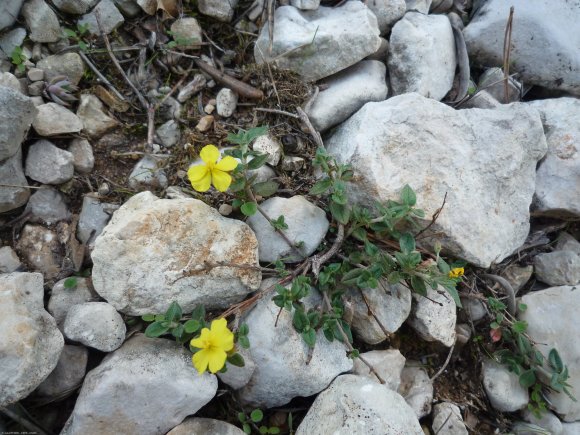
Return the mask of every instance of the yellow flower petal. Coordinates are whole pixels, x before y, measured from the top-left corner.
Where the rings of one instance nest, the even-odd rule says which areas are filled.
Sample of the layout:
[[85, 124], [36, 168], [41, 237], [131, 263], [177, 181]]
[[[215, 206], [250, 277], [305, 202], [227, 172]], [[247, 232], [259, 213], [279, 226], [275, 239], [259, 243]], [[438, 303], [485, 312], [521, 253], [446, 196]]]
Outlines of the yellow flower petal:
[[189, 179], [191, 183], [198, 182], [205, 177], [208, 173], [209, 172], [209, 168], [205, 165], [196, 165], [190, 167], [187, 172], [188, 179]]
[[232, 181], [232, 177], [229, 174], [218, 169], [211, 169], [212, 178], [212, 182], [216, 189], [221, 192], [225, 192], [229, 187]]
[[203, 161], [207, 164], [213, 166], [217, 161], [220, 157], [220, 153], [218, 149], [218, 148], [213, 145], [207, 145], [202, 148], [202, 149], [200, 153], [200, 156]]
[[209, 170], [204, 177], [198, 181], [194, 182], [191, 182], [193, 188], [197, 191], [202, 192], [206, 192], [210, 187], [212, 178], [211, 173]]
[[206, 371], [208, 366], [210, 362], [210, 358], [212, 354], [210, 350], [202, 349], [193, 355], [192, 360], [194, 366], [201, 375]]
[[216, 320], [212, 321], [211, 328], [211, 342], [213, 347], [217, 347], [227, 352], [234, 348], [234, 335], [227, 327], [227, 321], [223, 318]]
[[220, 160], [216, 165], [215, 168], [220, 170], [223, 171], [230, 171], [234, 170], [237, 166], [238, 165], [238, 161], [234, 158], [230, 156], [226, 156]]
[[227, 357], [227, 355], [225, 351], [221, 349], [216, 348], [212, 348], [210, 352], [209, 361], [209, 369], [211, 373], [216, 373], [224, 367]]

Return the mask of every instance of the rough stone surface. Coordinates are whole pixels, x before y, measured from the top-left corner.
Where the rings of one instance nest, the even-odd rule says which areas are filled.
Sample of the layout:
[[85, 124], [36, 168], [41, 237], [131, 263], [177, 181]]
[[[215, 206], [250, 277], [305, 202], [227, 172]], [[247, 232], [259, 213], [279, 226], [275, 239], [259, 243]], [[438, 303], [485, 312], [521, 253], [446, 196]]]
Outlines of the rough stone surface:
[[85, 195], [83, 202], [81, 211], [77, 228], [77, 237], [80, 242], [92, 246], [95, 240], [101, 233], [110, 219], [112, 214], [119, 207], [114, 204], [103, 203], [93, 196]]
[[44, 0], [28, 0], [22, 7], [22, 14], [30, 31], [30, 39], [35, 42], [57, 42], [61, 37], [61, 33], [58, 18], [52, 9], [47, 4]]
[[570, 251], [574, 252], [580, 256], [580, 242], [573, 237], [569, 234], [564, 232], [559, 235], [555, 250], [560, 251]]
[[290, 6], [283, 6], [276, 9], [273, 45], [272, 53], [268, 53], [269, 37], [268, 25], [263, 26], [255, 46], [254, 53], [257, 63], [271, 61], [284, 53], [294, 50], [275, 61], [280, 68], [293, 70], [301, 75], [307, 80], [314, 81], [332, 75], [354, 64], [375, 52], [380, 46], [379, 30], [376, 17], [362, 2], [349, 2], [339, 8], [321, 7], [314, 11], [302, 11]]
[[228, 117], [232, 116], [235, 111], [237, 107], [238, 97], [236, 93], [230, 89], [224, 88], [218, 92], [216, 99], [217, 105], [217, 112], [220, 116], [224, 117]]
[[[274, 197], [262, 202], [261, 207], [271, 219], [276, 219], [283, 215], [288, 228], [283, 231], [291, 242], [295, 243], [304, 242], [300, 250], [305, 256], [311, 255], [319, 245], [325, 236], [329, 226], [324, 210], [314, 205], [301, 196], [295, 196], [291, 198]], [[301, 259], [298, 255], [259, 212], [247, 219], [248, 224], [256, 234], [258, 241], [260, 262], [274, 262], [280, 259], [285, 262], [296, 262]]]
[[[87, 26], [88, 32], [94, 35], [99, 35], [101, 29], [105, 34], [109, 34], [119, 27], [124, 22], [124, 18], [117, 8], [112, 0], [100, 0], [94, 9], [89, 13], [83, 16], [78, 20], [78, 24]], [[101, 27], [98, 25], [96, 16], [98, 13]]]
[[[571, 391], [580, 391], [580, 337], [577, 332], [580, 327], [580, 319], [578, 315], [578, 307], [580, 303], [580, 294], [578, 286], [562, 286], [529, 293], [522, 297], [521, 302], [528, 306], [527, 310], [519, 315], [520, 319], [528, 322], [527, 332], [532, 340], [537, 344], [539, 350], [547, 357], [550, 350], [556, 348], [569, 371]], [[580, 419], [580, 402], [574, 402], [564, 394], [557, 394], [548, 393], [548, 398], [553, 406], [553, 410], [562, 416], [564, 421], [571, 422]]]
[[35, 117], [37, 112], [31, 100], [20, 92], [5, 86], [0, 86], [0, 162], [14, 156], [19, 149], [22, 142], [25, 137], [27, 132]]
[[467, 317], [470, 318], [472, 322], [477, 322], [482, 319], [486, 316], [487, 312], [485, 305], [481, 300], [473, 298], [466, 297], [461, 299], [463, 309]]
[[0, 49], [2, 53], [0, 53], [1, 58], [3, 53], [7, 58], [10, 58], [13, 51], [16, 47], [22, 46], [25, 39], [27, 35], [26, 28], [19, 27], [11, 30], [0, 35]]
[[315, 128], [320, 131], [324, 131], [344, 121], [366, 103], [372, 101], [382, 101], [386, 99], [388, 91], [386, 83], [386, 68], [383, 62], [368, 60], [364, 60], [324, 80], [325, 89], [320, 92], [307, 110], [309, 118]]
[[[180, 345], [170, 340], [149, 338], [139, 334], [129, 340], [120, 348], [106, 357], [100, 365], [87, 374], [72, 414], [61, 434], [68, 435], [82, 433], [91, 434], [112, 433], [132, 435], [162, 435], [183, 421], [185, 417], [196, 412], [213, 398], [217, 390], [217, 378], [207, 373], [200, 375], [191, 367], [191, 353]], [[127, 391], [131, 391], [131, 400], [127, 400]]]
[[89, 302], [87, 303], [75, 305], [70, 308], [65, 319], [63, 328], [64, 334], [69, 340], [75, 341], [104, 352], [110, 352], [120, 347], [125, 338], [126, 328], [125, 324], [122, 318], [112, 305], [104, 302]]
[[160, 199], [149, 192], [143, 192], [134, 196], [116, 211], [108, 225], [97, 239], [92, 253], [93, 265], [93, 283], [97, 292], [119, 311], [133, 315], [164, 312], [172, 301], [177, 301], [186, 313], [201, 303], [208, 309], [225, 307], [244, 298], [247, 293], [258, 289], [262, 276], [258, 271], [225, 266], [204, 270], [204, 264], [222, 262], [258, 266], [258, 251], [257, 240], [248, 226], [242, 222], [222, 217], [216, 210], [195, 199], [180, 199], [176, 200]]
[[121, 13], [127, 17], [133, 18], [140, 14], [142, 10], [139, 6], [135, 0], [114, 0], [115, 4]]
[[0, 247], [0, 274], [11, 273], [16, 271], [21, 265], [21, 263], [16, 253], [12, 248], [8, 246]]
[[[529, 207], [533, 197], [536, 163], [545, 154], [547, 146], [538, 112], [520, 104], [494, 110], [471, 109], [456, 111], [445, 105], [415, 94], [409, 94], [394, 97], [379, 103], [369, 103], [336, 129], [325, 142], [328, 151], [341, 163], [352, 164], [356, 178], [346, 186], [352, 201], [372, 207], [373, 202], [399, 198], [399, 192], [408, 183], [417, 194], [419, 208], [426, 211], [426, 226], [447, 195], [445, 208], [431, 229], [443, 236], [437, 239], [451, 253], [480, 267], [488, 267], [493, 262], [499, 262], [523, 244], [529, 232]], [[433, 244], [429, 239], [424, 244]]]
[[57, 190], [52, 188], [37, 189], [31, 196], [26, 206], [25, 212], [30, 214], [28, 221], [51, 225], [63, 220], [70, 220], [71, 214], [65, 201], [64, 195]]
[[256, 366], [248, 350], [238, 347], [238, 352], [244, 359], [245, 364], [244, 367], [239, 367], [229, 364], [227, 366], [227, 371], [224, 373], [218, 373], [217, 376], [221, 381], [235, 390], [239, 389], [248, 384], [255, 370]]
[[374, 13], [377, 19], [379, 28], [382, 35], [387, 34], [391, 29], [393, 25], [403, 17], [406, 11], [406, 5], [405, 0], [369, 0], [366, 4], [369, 9]]
[[199, 12], [204, 15], [212, 17], [220, 21], [226, 22], [230, 22], [233, 17], [234, 12], [234, 8], [235, 8], [239, 0], [199, 0], [197, 4]]
[[505, 279], [509, 282], [516, 293], [530, 280], [533, 273], [534, 268], [530, 265], [526, 266], [519, 266], [514, 263], [507, 267], [502, 274]]
[[[385, 386], [391, 390], [397, 391], [401, 382], [401, 374], [405, 364], [405, 358], [398, 349], [391, 349], [389, 350], [377, 350], [361, 353], [361, 355], [367, 362], [371, 364], [385, 382]], [[353, 373], [360, 376], [365, 376], [375, 381], [380, 383], [379, 379], [370, 372], [370, 368], [359, 359], [354, 359]]]
[[202, 40], [202, 30], [197, 20], [192, 17], [186, 17], [176, 20], [171, 26], [172, 37], [178, 42], [177, 47], [182, 48], [198, 48]]
[[497, 410], [503, 412], [514, 412], [524, 408], [527, 406], [529, 399], [528, 391], [522, 387], [519, 383], [518, 375], [509, 371], [506, 367], [488, 359], [483, 364], [483, 368], [482, 372], [483, 378], [483, 384], [491, 405]]
[[56, 232], [39, 225], [26, 224], [22, 230], [16, 248], [22, 259], [34, 269], [43, 273], [46, 280], [51, 280], [57, 277], [61, 270], [62, 258], [62, 250]]
[[165, 172], [162, 168], [164, 160], [146, 154], [135, 166], [129, 177], [128, 183], [131, 188], [136, 190], [163, 188], [167, 188], [167, 177]]
[[64, 344], [64, 339], [56, 327], [54, 319], [44, 310], [43, 303], [44, 292], [42, 275], [38, 273], [16, 273], [0, 275], [0, 327], [2, 331], [0, 338], [0, 393], [0, 407], [19, 401], [29, 395], [52, 371], [56, 366]]
[[432, 1], [433, 0], [404, 0], [406, 1], [406, 5], [407, 11], [414, 11], [419, 12], [423, 14], [428, 14]]
[[575, 422], [573, 423], [563, 423], [562, 426], [562, 431], [560, 435], [575, 435], [579, 433], [580, 433], [580, 422]]
[[172, 147], [178, 143], [181, 137], [181, 133], [179, 125], [175, 120], [170, 120], [160, 126], [156, 130], [156, 134], [160, 141], [161, 145], [168, 147]]
[[[369, 344], [377, 344], [386, 340], [387, 336], [384, 330], [390, 334], [396, 332], [410, 314], [412, 297], [409, 289], [402, 285], [389, 285], [385, 280], [381, 280], [380, 285], [374, 289], [370, 288], [359, 290], [352, 290], [348, 292], [348, 298], [352, 305], [353, 309], [352, 329], [360, 339]], [[369, 313], [368, 303], [372, 313]]]
[[415, 306], [407, 323], [426, 341], [437, 341], [448, 347], [454, 345], [456, 335], [455, 328], [457, 317], [455, 303], [451, 297], [445, 289], [441, 288], [437, 291], [428, 287], [427, 294], [427, 298], [414, 294]]
[[[250, 354], [256, 366], [250, 382], [243, 388], [239, 390], [239, 398], [245, 403], [257, 407], [268, 408], [286, 404], [293, 398], [299, 396], [309, 396], [317, 393], [326, 388], [338, 374], [351, 370], [353, 363], [347, 356], [345, 346], [336, 340], [332, 343], [324, 338], [322, 331], [318, 331], [316, 344], [310, 359], [308, 347], [299, 334], [292, 325], [292, 314], [285, 310], [281, 312], [272, 300], [273, 293], [264, 296], [246, 316], [245, 321], [249, 325]], [[311, 294], [303, 300], [308, 308], [321, 303], [321, 297], [313, 288]], [[262, 288], [272, 285], [275, 281], [267, 279], [263, 284]]]
[[0, 179], [3, 183], [15, 186], [24, 186], [22, 187], [16, 187], [0, 186], [0, 213], [12, 210], [22, 206], [26, 203], [30, 195], [30, 189], [26, 188], [28, 182], [24, 174], [22, 162], [22, 150], [17, 150], [16, 154], [0, 163]]
[[552, 413], [547, 411], [542, 414], [541, 418], [537, 418], [531, 411], [525, 410], [523, 413], [524, 420], [535, 425], [540, 427], [548, 431], [552, 435], [562, 435], [563, 427], [562, 423], [558, 417]]
[[577, 121], [580, 116], [580, 100], [572, 98], [560, 98], [556, 99], [538, 100], [526, 104], [539, 111], [543, 122], [548, 148], [548, 152], [538, 168], [536, 180], [536, 189], [534, 205], [537, 212], [548, 214], [571, 214], [575, 216], [580, 216], [580, 153], [580, 126]]
[[460, 109], [471, 109], [475, 108], [484, 109], [494, 109], [500, 107], [501, 105], [491, 94], [484, 90], [478, 90], [470, 99], [461, 104]]
[[60, 11], [71, 14], [77, 14], [77, 15], [86, 13], [92, 7], [100, 1], [98, 0], [53, 0], [53, 3]]
[[20, 9], [24, 1], [25, 0], [6, 0], [0, 3], [0, 31], [12, 25], [16, 20], [19, 14]]
[[459, 407], [453, 403], [443, 402], [434, 406], [433, 411], [433, 416], [432, 429], [434, 433], [444, 435], [468, 435], [468, 431], [463, 421]]
[[401, 374], [401, 382], [398, 391], [413, 410], [418, 418], [422, 418], [430, 414], [433, 400], [433, 384], [425, 369], [421, 367], [419, 362], [411, 361], [407, 361], [407, 365], [403, 370]]
[[275, 167], [279, 162], [283, 154], [283, 150], [282, 145], [278, 139], [274, 135], [266, 134], [268, 135], [263, 135], [256, 138], [252, 146], [254, 151], [256, 151], [268, 155], [266, 162], [267, 163]]
[[541, 281], [551, 286], [572, 285], [580, 284], [580, 255], [572, 251], [556, 251], [549, 253], [542, 253], [535, 256], [534, 261], [534, 265], [536, 277]]
[[70, 152], [60, 149], [47, 140], [42, 139], [30, 146], [26, 160], [25, 171], [26, 175], [36, 181], [46, 184], [61, 184], [70, 180], [74, 174], [73, 156]]
[[464, 35], [470, 60], [480, 66], [494, 67], [502, 64], [505, 26], [510, 7], [513, 5], [518, 16], [514, 20], [512, 30], [510, 60], [510, 72], [518, 73], [524, 83], [580, 94], [580, 59], [577, 54], [577, 49], [580, 44], [580, 30], [577, 24], [578, 4], [572, 1], [554, 2], [547, 0], [516, 0], [508, 2], [501, 0], [489, 0], [481, 5], [464, 31]]
[[36, 391], [39, 395], [47, 397], [57, 396], [75, 387], [80, 385], [85, 374], [88, 358], [88, 351], [85, 347], [69, 345], [65, 344], [55, 369], [50, 374], [39, 386]]
[[116, 120], [110, 117], [103, 112], [103, 104], [96, 96], [89, 94], [83, 94], [80, 98], [80, 103], [76, 114], [81, 119], [83, 126], [83, 131], [92, 137], [97, 138], [101, 136], [108, 131], [116, 127], [118, 123]]
[[335, 379], [329, 388], [323, 392], [317, 397], [297, 430], [295, 435], [328, 434], [345, 434], [362, 435], [378, 433], [386, 435], [424, 435], [421, 427], [413, 411], [399, 394], [389, 389], [385, 386], [372, 381], [367, 378], [353, 375], [342, 375]]
[[[25, 95], [22, 89], [21, 83], [12, 73], [8, 72], [2, 72], [0, 75], [0, 87], [5, 87], [10, 88], [18, 92], [23, 95]], [[44, 104], [44, 101], [41, 103]]]
[[89, 141], [83, 138], [75, 138], [70, 143], [67, 150], [73, 155], [73, 165], [75, 170], [81, 174], [89, 174], [93, 169], [95, 160], [92, 147]]
[[59, 281], [53, 286], [50, 298], [48, 302], [47, 309], [55, 319], [60, 330], [62, 331], [68, 311], [75, 305], [98, 301], [99, 297], [93, 289], [88, 279], [80, 277], [76, 279], [76, 285], [71, 288], [66, 288], [65, 283], [68, 279], [63, 279]]
[[73, 85], [78, 85], [84, 73], [84, 63], [78, 53], [66, 53], [62, 54], [57, 54], [49, 56], [41, 60], [37, 63], [37, 67], [45, 71], [45, 78], [48, 82], [57, 76], [62, 75], [66, 76]]
[[32, 124], [37, 133], [42, 136], [52, 136], [71, 133], [78, 133], [83, 127], [81, 119], [71, 111], [60, 105], [52, 102], [37, 107], [38, 112]]
[[455, 74], [456, 64], [455, 44], [451, 24], [445, 15], [426, 15], [415, 12], [407, 12], [404, 17], [394, 25], [389, 42], [389, 54], [388, 63], [391, 87], [395, 95], [414, 92], [436, 100], [441, 100], [452, 87]]
[[188, 418], [182, 423], [167, 433], [167, 435], [208, 435], [213, 434], [218, 435], [244, 435], [245, 433], [237, 427], [229, 423], [214, 419], [193, 417], [195, 418]]
[[520, 100], [522, 95], [522, 85], [510, 76], [508, 83], [508, 101], [505, 100], [505, 83], [503, 70], [499, 67], [487, 69], [479, 78], [478, 87], [483, 89], [499, 102], [504, 103], [516, 102]]

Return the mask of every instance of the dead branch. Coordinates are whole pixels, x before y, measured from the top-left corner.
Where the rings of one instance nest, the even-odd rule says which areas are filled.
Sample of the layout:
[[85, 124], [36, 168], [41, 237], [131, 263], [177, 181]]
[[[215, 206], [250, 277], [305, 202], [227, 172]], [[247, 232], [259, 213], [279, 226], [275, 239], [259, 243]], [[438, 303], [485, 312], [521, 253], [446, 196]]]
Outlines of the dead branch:
[[200, 59], [195, 58], [195, 62], [198, 68], [210, 75], [213, 79], [230, 88], [242, 97], [252, 99], [261, 99], [265, 97], [262, 91], [222, 72], [210, 65]]

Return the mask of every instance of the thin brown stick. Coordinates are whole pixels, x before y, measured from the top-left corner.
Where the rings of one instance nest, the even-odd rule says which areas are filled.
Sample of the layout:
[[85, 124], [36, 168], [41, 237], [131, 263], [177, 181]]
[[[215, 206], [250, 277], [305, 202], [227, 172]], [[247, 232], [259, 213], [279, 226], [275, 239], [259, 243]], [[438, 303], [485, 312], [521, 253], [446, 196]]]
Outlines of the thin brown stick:
[[300, 107], [296, 107], [296, 110], [301, 120], [305, 125], [309, 131], [314, 140], [318, 148], [324, 148], [324, 146], [320, 133], [315, 129], [310, 121], [308, 115]]
[[267, 6], [268, 18], [269, 45], [268, 50], [270, 56], [272, 54], [274, 34], [274, 27], [275, 23], [274, 16], [274, 1], [276, 0], [267, 0], [268, 2]]
[[283, 115], [297, 119], [301, 119], [298, 115], [285, 111], [276, 109], [262, 108], [255, 108], [252, 110], [257, 111], [278, 114]]
[[390, 333], [384, 326], [372, 309], [364, 293], [363, 289], [357, 289], [361, 292], [360, 293], [366, 306], [368, 311], [378, 325], [385, 336], [388, 337], [391, 335]]
[[511, 44], [512, 30], [512, 26], [514, 11], [514, 7], [511, 5], [508, 20], [506, 26], [504, 38], [503, 51], [503, 56], [504, 84], [504, 103], [509, 103], [509, 75]]
[[[278, 105], [280, 108], [281, 106], [281, 102], [277, 89], [276, 85], [271, 68], [270, 63], [266, 61], [266, 64], [273, 89], [277, 99]], [[262, 58], [265, 58], [261, 49], [258, 44], [254, 45], [257, 47], [261, 54]]]
[[429, 228], [433, 226], [438, 218], [444, 207], [446, 203], [446, 199], [448, 194], [448, 192], [446, 192], [441, 206], [437, 209], [433, 215], [430, 223], [424, 228], [415, 235], [415, 239], [417, 240], [421, 234], [425, 233]]
[[443, 372], [449, 363], [455, 346], [455, 342], [451, 347], [448, 354], [446, 359], [443, 365], [430, 379], [431, 383], [432, 382], [440, 376]]
[[344, 240], [344, 225], [340, 223], [338, 225], [337, 235], [334, 241], [332, 246], [322, 255], [316, 255], [311, 258], [312, 267], [312, 271], [315, 277], [318, 278], [321, 266], [336, 254], [339, 250]]
[[79, 49], [78, 54], [83, 60], [95, 74], [103, 84], [107, 86], [121, 101], [126, 101], [125, 97], [114, 87], [106, 77], [102, 74], [85, 54]]
[[194, 59], [198, 68], [210, 75], [213, 79], [230, 88], [244, 98], [255, 99], [261, 99], [265, 97], [262, 91], [222, 72], [199, 59]]

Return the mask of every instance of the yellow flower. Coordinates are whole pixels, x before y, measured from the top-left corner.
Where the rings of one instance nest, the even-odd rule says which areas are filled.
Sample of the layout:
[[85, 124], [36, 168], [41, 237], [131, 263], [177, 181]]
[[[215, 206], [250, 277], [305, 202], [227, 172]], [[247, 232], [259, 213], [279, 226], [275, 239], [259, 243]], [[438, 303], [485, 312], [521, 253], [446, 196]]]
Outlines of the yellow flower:
[[191, 346], [202, 350], [195, 353], [192, 358], [193, 364], [200, 374], [204, 373], [208, 367], [211, 373], [215, 373], [219, 371], [224, 367], [227, 357], [227, 352], [231, 351], [234, 347], [234, 335], [227, 327], [227, 321], [223, 318], [212, 321], [210, 329], [203, 328], [199, 337], [191, 340]]
[[213, 145], [207, 145], [200, 151], [200, 156], [204, 163], [200, 165], [196, 165], [189, 168], [187, 174], [192, 186], [196, 191], [205, 192], [209, 189], [212, 183], [218, 191], [225, 192], [229, 187], [232, 181], [231, 177], [227, 172], [234, 170], [239, 163], [232, 156], [226, 156], [219, 161], [220, 155], [218, 148]]
[[464, 275], [464, 268], [462, 267], [458, 267], [460, 268], [454, 268], [448, 273], [448, 277], [451, 278], [458, 278]]

